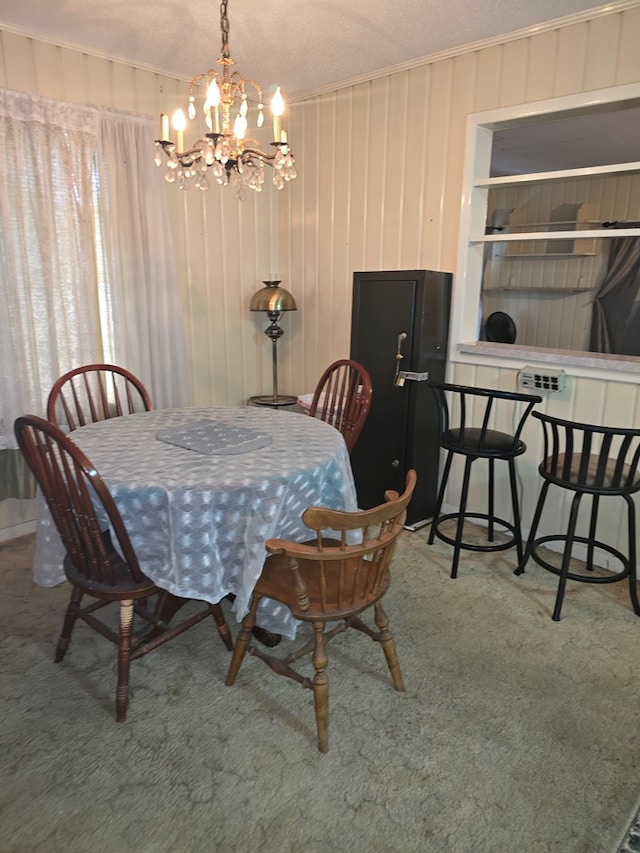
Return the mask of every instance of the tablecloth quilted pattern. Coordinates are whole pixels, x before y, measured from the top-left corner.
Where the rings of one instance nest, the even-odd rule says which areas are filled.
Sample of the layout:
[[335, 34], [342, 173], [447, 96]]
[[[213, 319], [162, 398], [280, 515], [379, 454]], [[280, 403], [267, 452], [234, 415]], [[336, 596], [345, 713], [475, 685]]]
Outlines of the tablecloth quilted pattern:
[[[331, 426], [301, 414], [266, 409], [221, 407], [165, 410], [145, 412], [88, 425], [70, 435], [102, 474], [122, 515], [144, 572], [163, 588], [180, 596], [218, 602], [228, 592], [236, 593], [235, 612], [239, 619], [245, 612], [266, 554], [263, 543], [272, 537], [302, 540], [310, 535], [299, 518], [306, 506], [321, 505], [353, 511], [358, 507], [348, 454], [342, 436]], [[206, 455], [157, 440], [156, 432], [207, 420], [271, 435], [270, 445], [238, 455]], [[49, 587], [65, 579], [61, 567], [62, 547], [46, 511], [39, 512], [34, 580]], [[289, 613], [273, 602], [265, 603], [259, 621], [265, 628], [292, 636], [296, 630]]]

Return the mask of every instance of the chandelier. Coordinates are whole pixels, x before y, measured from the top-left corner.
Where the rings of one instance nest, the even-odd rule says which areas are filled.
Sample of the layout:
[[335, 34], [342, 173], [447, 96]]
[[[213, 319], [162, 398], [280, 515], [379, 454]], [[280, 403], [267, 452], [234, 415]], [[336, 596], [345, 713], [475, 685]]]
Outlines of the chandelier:
[[[227, 14], [227, 0], [222, 0], [220, 7], [220, 24], [222, 39], [221, 54], [216, 64], [221, 67], [194, 76], [190, 81], [187, 117], [181, 108], [172, 115], [171, 123], [176, 135], [175, 142], [169, 139], [169, 115], [161, 114], [161, 138], [156, 141], [155, 164], [161, 166], [163, 161], [162, 151], [167, 156], [165, 180], [187, 190], [192, 183], [204, 191], [209, 189], [208, 171], [220, 185], [234, 185], [239, 198], [243, 198], [245, 186], [260, 193], [265, 180], [265, 165], [272, 167], [272, 182], [278, 190], [296, 177], [295, 160], [289, 148], [287, 134], [280, 125], [285, 105], [278, 87], [270, 103], [273, 122], [273, 138], [268, 153], [262, 150], [258, 141], [247, 136], [250, 98], [256, 101], [256, 125], [259, 129], [264, 123], [263, 89], [257, 83], [232, 69], [235, 63], [230, 56], [228, 41], [229, 25]], [[190, 147], [185, 148], [184, 141], [188, 121], [200, 123], [203, 133]]]

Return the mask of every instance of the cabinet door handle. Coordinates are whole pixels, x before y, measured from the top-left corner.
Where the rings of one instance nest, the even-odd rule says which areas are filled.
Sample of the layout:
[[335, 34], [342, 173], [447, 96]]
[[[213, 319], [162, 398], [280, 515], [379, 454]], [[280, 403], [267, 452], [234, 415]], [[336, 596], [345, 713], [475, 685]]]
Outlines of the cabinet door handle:
[[403, 331], [398, 336], [395, 369], [394, 382], [394, 386], [399, 387], [404, 387], [405, 379], [400, 370], [400, 363], [404, 356], [402, 352], [402, 343], [407, 337], [407, 333]]

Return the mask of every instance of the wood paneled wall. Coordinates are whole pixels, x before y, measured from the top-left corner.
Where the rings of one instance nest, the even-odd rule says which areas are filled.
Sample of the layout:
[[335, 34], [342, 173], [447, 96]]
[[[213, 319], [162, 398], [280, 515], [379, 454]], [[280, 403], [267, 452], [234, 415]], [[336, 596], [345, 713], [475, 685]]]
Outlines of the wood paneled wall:
[[[295, 295], [299, 310], [284, 317], [285, 334], [280, 343], [280, 390], [285, 393], [310, 392], [325, 365], [349, 352], [352, 275], [357, 270], [432, 268], [456, 272], [466, 121], [468, 113], [640, 81], [640, 8], [634, 7], [429, 62], [307, 99], [292, 106], [288, 121], [289, 137], [298, 161], [299, 178], [280, 193], [269, 191], [239, 203], [229, 190], [181, 193], [170, 186], [174, 232], [196, 404], [233, 404], [270, 389], [270, 354], [262, 317], [249, 315], [248, 301], [262, 280], [276, 274]], [[177, 105], [185, 90], [185, 82], [5, 32], [0, 32], [0, 85], [50, 97], [156, 115]], [[609, 422], [638, 421], [637, 381], [607, 383], [605, 370], [601, 381], [573, 376], [565, 393], [547, 401], [548, 408], [586, 419], [600, 417]], [[451, 379], [515, 387], [518, 366], [491, 368], [450, 363]], [[521, 467], [526, 514], [538, 488], [535, 469], [539, 447], [535, 437]]]
[[[631, 8], [425, 64], [320, 95], [295, 106], [291, 136], [300, 165], [300, 177], [282, 201], [279, 224], [282, 266], [302, 297], [301, 327], [303, 348], [293, 374], [295, 386], [309, 385], [322, 365], [349, 352], [351, 285], [354, 270], [430, 268], [454, 272], [454, 288], [464, 286], [455, 276], [461, 203], [466, 122], [468, 114], [640, 81], [640, 53], [636, 47], [640, 31], [640, 8]], [[608, 382], [605, 367], [600, 378], [586, 378], [579, 370], [571, 372], [566, 390], [543, 401], [544, 408], [561, 416], [625, 425], [640, 423], [637, 377], [630, 375], [628, 381]], [[448, 377], [457, 382], [515, 389], [520, 365], [506, 362], [504, 368], [456, 363], [454, 340]], [[542, 448], [534, 421], [525, 439], [530, 447], [519, 467], [524, 505], [524, 524], [529, 523], [539, 488], [537, 469]], [[560, 500], [550, 515], [556, 519], [566, 516], [566, 504]], [[610, 524], [619, 532], [623, 525], [614, 507]], [[458, 493], [453, 486], [447, 500], [455, 505]]]

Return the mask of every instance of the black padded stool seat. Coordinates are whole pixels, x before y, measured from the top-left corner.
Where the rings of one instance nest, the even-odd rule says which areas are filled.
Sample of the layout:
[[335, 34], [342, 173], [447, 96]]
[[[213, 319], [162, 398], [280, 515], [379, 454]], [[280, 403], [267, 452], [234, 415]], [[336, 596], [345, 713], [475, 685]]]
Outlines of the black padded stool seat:
[[[541, 421], [544, 434], [544, 456], [538, 470], [544, 481], [537, 504], [526, 548], [515, 574], [522, 574], [530, 556], [541, 566], [560, 577], [552, 619], [559, 621], [567, 580], [599, 584], [617, 582], [628, 578], [631, 602], [636, 615], [640, 615], [636, 583], [636, 550], [635, 507], [632, 495], [640, 490], [640, 430], [603, 427], [564, 420], [534, 412], [533, 416]], [[601, 541], [596, 538], [599, 502], [604, 497], [620, 497], [627, 503], [628, 543], [627, 555], [616, 545]], [[536, 537], [548, 491], [551, 485], [574, 492], [566, 531]], [[586, 536], [576, 534], [580, 503], [583, 495], [590, 495], [592, 499], [588, 532]], [[609, 555], [617, 562], [617, 571], [598, 572], [594, 559], [597, 550]], [[561, 565], [555, 565], [540, 552], [541, 546], [563, 542]], [[579, 566], [571, 563], [575, 543], [586, 546], [586, 558], [583, 571], [578, 571]]]
[[[436, 536], [454, 547], [451, 577], [456, 578], [461, 548], [476, 551], [500, 551], [516, 546], [519, 562], [523, 556], [515, 465], [515, 458], [526, 452], [526, 445], [520, 436], [526, 420], [531, 410], [542, 398], [536, 395], [430, 382], [436, 401], [440, 423], [440, 445], [447, 453], [428, 542], [432, 544]], [[486, 514], [466, 510], [472, 463], [478, 459], [488, 459], [488, 505]], [[508, 465], [513, 522], [497, 517], [494, 510], [494, 460], [505, 460]], [[458, 512], [441, 515], [441, 511], [452, 462], [456, 453], [465, 456], [465, 466]], [[464, 525], [466, 519], [487, 521], [487, 543], [470, 542], [464, 540]], [[489, 428], [492, 417], [501, 416], [504, 423], [515, 424], [515, 431], [511, 433]], [[449, 536], [441, 530], [442, 523], [450, 519], [457, 519], [455, 536]], [[494, 530], [497, 524], [510, 534], [506, 541], [495, 542]], [[470, 417], [482, 426], [470, 426]], [[447, 394], [452, 402], [450, 407]]]

